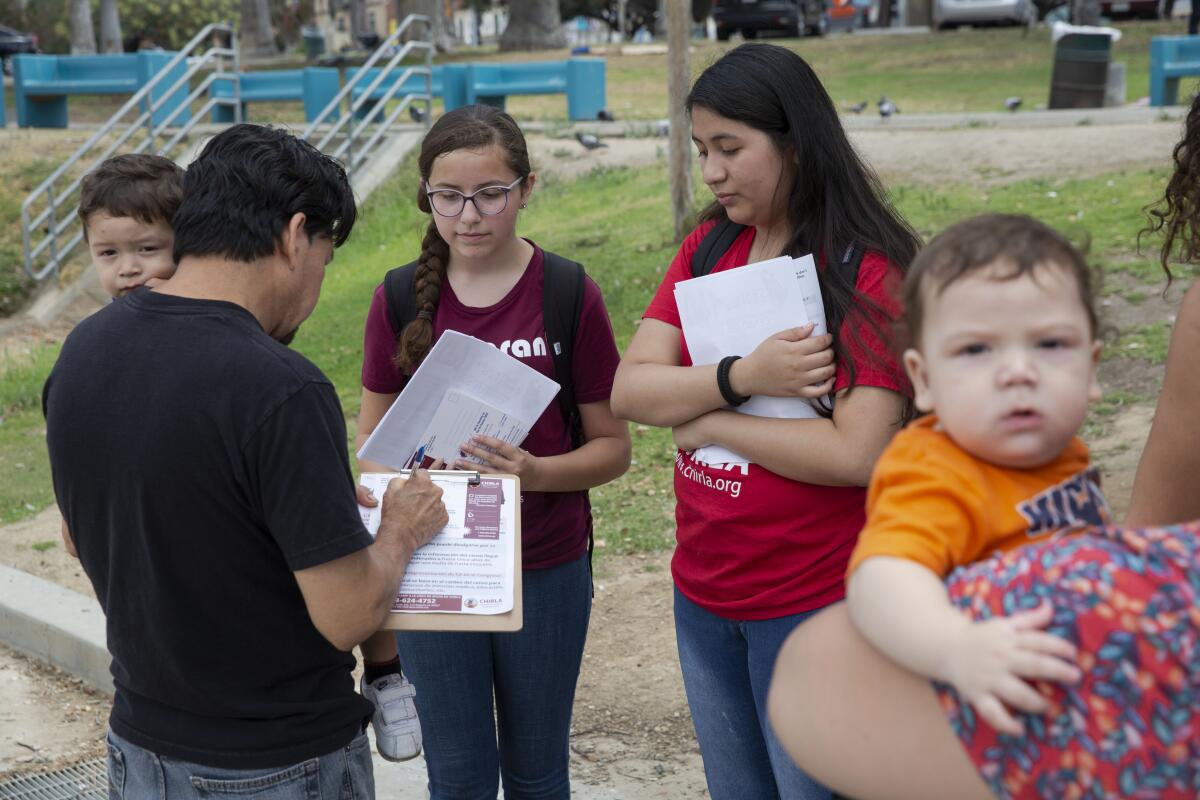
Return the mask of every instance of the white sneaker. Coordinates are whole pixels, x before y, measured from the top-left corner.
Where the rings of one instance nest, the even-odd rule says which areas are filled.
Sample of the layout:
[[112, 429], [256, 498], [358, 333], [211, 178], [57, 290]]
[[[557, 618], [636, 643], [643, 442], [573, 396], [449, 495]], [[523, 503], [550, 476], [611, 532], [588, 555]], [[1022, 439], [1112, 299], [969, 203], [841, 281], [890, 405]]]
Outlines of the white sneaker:
[[392, 761], [405, 761], [420, 755], [422, 747], [422, 735], [414, 701], [415, 689], [409, 680], [400, 674], [390, 674], [369, 684], [363, 678], [360, 685], [363, 697], [371, 702], [375, 708], [372, 721], [378, 753], [385, 759]]

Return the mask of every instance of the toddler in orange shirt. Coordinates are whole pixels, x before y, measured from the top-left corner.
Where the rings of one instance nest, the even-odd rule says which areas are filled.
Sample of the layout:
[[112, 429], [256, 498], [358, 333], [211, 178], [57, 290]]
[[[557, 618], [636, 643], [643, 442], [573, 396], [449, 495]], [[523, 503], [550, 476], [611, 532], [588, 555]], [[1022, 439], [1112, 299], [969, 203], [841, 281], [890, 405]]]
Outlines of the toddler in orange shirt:
[[1077, 431], [1099, 390], [1096, 378], [1099, 351], [1088, 267], [1062, 236], [1026, 216], [988, 215], [956, 224], [932, 241], [912, 262], [904, 290], [910, 345], [903, 359], [924, 417], [896, 435], [877, 463], [868, 492], [867, 522], [849, 566], [847, 605], [831, 607], [797, 628], [781, 651], [771, 688], [771, 720], [798, 766], [837, 791], [858, 798], [943, 797], [1012, 800], [1096, 800], [1113, 797], [1197, 800], [1200, 782], [1200, 556], [1200, 522], [1139, 530], [1108, 525], [1108, 512]]
[[1052, 620], [1053, 609], [1045, 602], [1005, 617], [974, 621], [956, 609], [942, 580], [954, 569], [1037, 539], [1108, 522], [1108, 512], [1085, 446], [1077, 436], [1089, 402], [1100, 397], [1096, 373], [1100, 352], [1088, 265], [1064, 237], [1026, 216], [988, 215], [957, 224], [935, 239], [913, 262], [903, 290], [910, 348], [902, 354], [918, 410], [930, 413], [897, 435], [878, 462], [868, 492], [868, 520], [849, 564], [849, 613], [861, 633], [886, 655], [914, 672], [948, 681], [996, 730], [1019, 735], [1023, 726], [1010, 711], [1044, 712], [1046, 700], [1028, 680], [1071, 682], [1080, 678], [1074, 645], [1043, 630]]

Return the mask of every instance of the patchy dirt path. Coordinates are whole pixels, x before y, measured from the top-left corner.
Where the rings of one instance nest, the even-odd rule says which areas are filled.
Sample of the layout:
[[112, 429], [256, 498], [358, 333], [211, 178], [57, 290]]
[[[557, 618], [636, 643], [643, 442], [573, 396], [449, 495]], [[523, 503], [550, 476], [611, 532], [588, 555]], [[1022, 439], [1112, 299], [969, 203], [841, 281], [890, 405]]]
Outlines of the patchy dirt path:
[[[1182, 129], [1179, 121], [1158, 121], [1141, 124], [1080, 125], [1062, 128], [1008, 128], [970, 127], [940, 130], [913, 130], [849, 129], [850, 139], [885, 182], [934, 186], [966, 183], [989, 187], [1035, 177], [1054, 176], [1088, 177], [1118, 170], [1167, 166]], [[600, 166], [644, 166], [666, 158], [668, 142], [663, 138], [605, 138], [606, 147], [588, 151], [572, 138], [527, 137], [536, 170], [571, 178]]]
[[[603, 556], [598, 560], [595, 604], [577, 697], [571, 746], [573, 779], [597, 796], [631, 800], [706, 797], [703, 775], [679, 674], [672, 623], [672, 597], [667, 554], [648, 556]], [[853, 131], [852, 139], [888, 182], [991, 185], [1046, 175], [1091, 175], [1119, 169], [1167, 166], [1178, 132], [1177, 123], [1157, 123], [1028, 130], [973, 128], [937, 131]], [[99, 753], [109, 703], [67, 677], [0, 648], [0, 771], [28, 769]], [[1136, 399], [1093, 420], [1089, 427], [1094, 457], [1105, 476], [1106, 492], [1117, 513], [1123, 515], [1136, 466], [1152, 416], [1163, 368], [1149, 360], [1122, 356], [1103, 363], [1101, 377], [1106, 390], [1118, 389]], [[91, 591], [85, 576], [59, 543], [59, 514], [50, 508], [33, 519], [0, 529], [0, 561], [84, 593]], [[642, 166], [666, 157], [665, 139], [609, 139], [609, 147], [587, 152], [573, 140], [531, 136], [529, 142], [536, 168], [567, 179], [604, 164]], [[1146, 299], [1135, 303], [1115, 294], [1106, 299], [1106, 318], [1119, 329], [1171, 321], [1179, 291], [1161, 301], [1158, 287], [1138, 287]], [[22, 337], [58, 339], [68, 325], [48, 331], [23, 329], [7, 341], [17, 347]]]

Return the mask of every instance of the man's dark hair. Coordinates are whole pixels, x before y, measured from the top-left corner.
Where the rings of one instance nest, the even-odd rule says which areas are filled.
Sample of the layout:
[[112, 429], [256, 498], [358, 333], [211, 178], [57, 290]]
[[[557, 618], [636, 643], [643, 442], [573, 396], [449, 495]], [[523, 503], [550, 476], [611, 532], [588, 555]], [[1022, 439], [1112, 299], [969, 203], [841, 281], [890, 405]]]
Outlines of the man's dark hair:
[[902, 338], [908, 347], [919, 344], [926, 300], [941, 294], [954, 282], [982, 270], [999, 269], [996, 279], [1009, 280], [1034, 273], [1039, 269], [1057, 269], [1066, 271], [1077, 283], [1080, 301], [1087, 312], [1091, 333], [1096, 337], [1099, 326], [1095, 308], [1092, 270], [1079, 250], [1063, 235], [1046, 225], [1028, 216], [1011, 214], [984, 214], [954, 224], [934, 238], [914, 259], [903, 283], [904, 329]]
[[148, 224], [160, 222], [170, 225], [173, 217], [181, 203], [183, 170], [174, 162], [162, 156], [141, 153], [119, 155], [107, 159], [84, 177], [81, 186], [79, 216], [84, 228], [85, 242], [89, 218], [97, 212], [113, 217], [129, 217]]
[[356, 218], [356, 205], [345, 171], [337, 161], [282, 129], [239, 123], [214, 136], [183, 176], [184, 200], [173, 219], [175, 262], [187, 256], [217, 256], [245, 263], [274, 254], [287, 223], [296, 212], [306, 214], [305, 232], [310, 236], [328, 234], [337, 248], [348, 238]]

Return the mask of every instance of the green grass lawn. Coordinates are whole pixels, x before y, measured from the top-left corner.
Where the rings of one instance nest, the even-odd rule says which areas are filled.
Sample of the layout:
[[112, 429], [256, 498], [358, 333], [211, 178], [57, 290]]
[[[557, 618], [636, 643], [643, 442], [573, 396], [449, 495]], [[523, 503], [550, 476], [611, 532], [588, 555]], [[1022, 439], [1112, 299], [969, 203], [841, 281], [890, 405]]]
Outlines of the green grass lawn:
[[[533, 199], [522, 232], [548, 248], [582, 261], [604, 292], [620, 347], [626, 347], [643, 310], [675, 251], [667, 208], [668, 186], [664, 164], [642, 169], [601, 169], [573, 182], [544, 179]], [[1090, 239], [1092, 259], [1108, 272], [1124, 272], [1145, 286], [1158, 287], [1161, 275], [1151, 253], [1138, 257], [1134, 244], [1142, 222], [1141, 208], [1156, 199], [1168, 175], [1163, 171], [1134, 171], [1081, 180], [1028, 180], [990, 191], [951, 185], [940, 191], [899, 186], [892, 193], [899, 208], [925, 237], [963, 216], [982, 211], [1019, 211], [1036, 215], [1082, 242]], [[427, 220], [415, 208], [412, 198], [416, 170], [411, 160], [370, 199], [348, 245], [339, 250], [329, 270], [319, 305], [294, 344], [326, 371], [337, 386], [349, 419], [357, 413], [362, 327], [372, 291], [387, 269], [413, 259]], [[593, 492], [597, 538], [608, 552], [646, 552], [669, 546], [672, 539], [672, 447], [668, 431], [634, 426], [634, 463], [626, 477]], [[0, 523], [22, 518], [52, 503], [38, 400], [41, 383], [54, 357], [53, 349], [41, 348], [22, 360], [0, 366], [0, 474]], [[1134, 341], [1159, 358], [1162, 331], [1137, 329], [1125, 333], [1124, 346]], [[705, 189], [698, 183], [697, 198], [703, 201]]]

